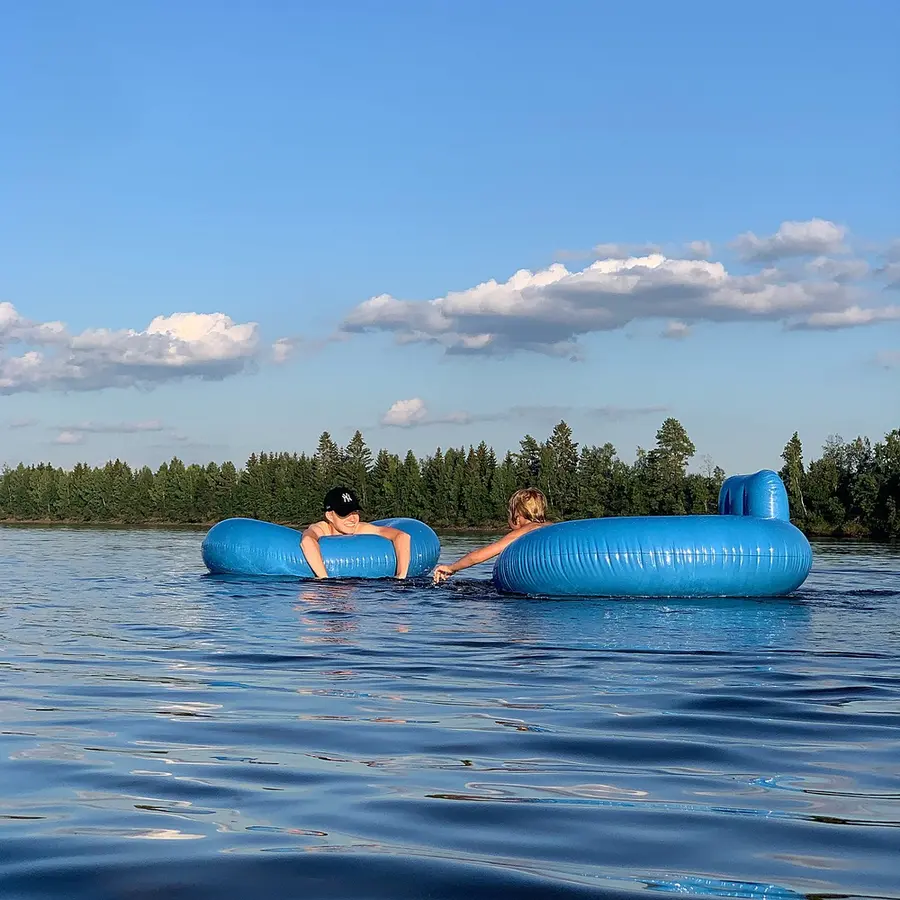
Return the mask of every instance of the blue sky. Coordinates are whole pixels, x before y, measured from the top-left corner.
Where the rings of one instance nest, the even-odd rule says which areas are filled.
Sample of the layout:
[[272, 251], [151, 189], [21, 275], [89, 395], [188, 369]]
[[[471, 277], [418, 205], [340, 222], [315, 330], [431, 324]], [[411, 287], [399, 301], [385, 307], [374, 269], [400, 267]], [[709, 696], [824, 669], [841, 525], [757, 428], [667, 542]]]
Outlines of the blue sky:
[[629, 461], [669, 414], [683, 421], [699, 450], [730, 472], [779, 465], [780, 450], [796, 428], [812, 456], [829, 434], [880, 436], [900, 424], [899, 269], [900, 121], [896, 115], [900, 6], [891, 1], [755, 3], [752, 10], [720, 3], [470, 2], [94, 2], [9, 7], [0, 37], [0, 300], [0, 419], [6, 425], [2, 461], [102, 462], [111, 456], [154, 465], [169, 456], [242, 460], [257, 449], [311, 450], [323, 429], [345, 442], [359, 426], [372, 447], [417, 451], [486, 440], [503, 452], [528, 431], [541, 438], [564, 416], [584, 443], [612, 441]]

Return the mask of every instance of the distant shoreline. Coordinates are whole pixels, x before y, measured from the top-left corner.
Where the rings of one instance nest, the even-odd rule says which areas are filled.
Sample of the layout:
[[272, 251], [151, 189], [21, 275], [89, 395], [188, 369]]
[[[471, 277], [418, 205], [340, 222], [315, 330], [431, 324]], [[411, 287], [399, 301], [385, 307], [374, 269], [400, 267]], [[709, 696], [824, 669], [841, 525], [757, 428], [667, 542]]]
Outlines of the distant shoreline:
[[[158, 520], [138, 522], [131, 522], [124, 520], [110, 520], [87, 522], [79, 520], [39, 519], [0, 519], [0, 527], [23, 528], [41, 528], [110, 529], [191, 531], [208, 531], [217, 521], [189, 523], [166, 522]], [[494, 525], [464, 526], [432, 526], [437, 533], [450, 536], [499, 535], [505, 533], [505, 527], [499, 523]], [[829, 539], [850, 542], [872, 542], [882, 544], [895, 544], [895, 540], [874, 537], [866, 534], [838, 534], [801, 529], [808, 539]], [[309, 523], [298, 524], [283, 522], [275, 522], [287, 527], [303, 530]]]
[[[124, 520], [109, 520], [95, 521], [48, 519], [0, 519], [0, 527], [48, 527], [83, 528], [88, 529], [101, 528], [164, 530], [186, 530], [191, 531], [208, 530], [220, 520], [205, 522], [181, 523], [158, 520], [135, 522]], [[498, 534], [504, 531], [503, 525], [435, 527], [436, 531], [445, 534]], [[284, 522], [273, 523], [303, 531], [309, 523], [300, 524]]]

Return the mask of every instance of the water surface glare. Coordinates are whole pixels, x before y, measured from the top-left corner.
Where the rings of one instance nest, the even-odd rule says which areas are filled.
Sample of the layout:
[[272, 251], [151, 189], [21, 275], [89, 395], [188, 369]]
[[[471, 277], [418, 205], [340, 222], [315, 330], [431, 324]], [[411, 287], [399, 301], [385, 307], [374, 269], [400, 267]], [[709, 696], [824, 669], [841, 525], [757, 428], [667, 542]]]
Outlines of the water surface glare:
[[[900, 547], [817, 542], [813, 574], [795, 598], [760, 601], [546, 601], [503, 598], [491, 590], [487, 565], [461, 574], [447, 587], [395, 582], [311, 583], [206, 576], [198, 553], [203, 532], [5, 527], [0, 539], [0, 898], [228, 900], [247, 897], [360, 898], [647, 898], [662, 894], [739, 898], [849, 897], [900, 900]], [[455, 558], [474, 541], [446, 536], [443, 557]]]

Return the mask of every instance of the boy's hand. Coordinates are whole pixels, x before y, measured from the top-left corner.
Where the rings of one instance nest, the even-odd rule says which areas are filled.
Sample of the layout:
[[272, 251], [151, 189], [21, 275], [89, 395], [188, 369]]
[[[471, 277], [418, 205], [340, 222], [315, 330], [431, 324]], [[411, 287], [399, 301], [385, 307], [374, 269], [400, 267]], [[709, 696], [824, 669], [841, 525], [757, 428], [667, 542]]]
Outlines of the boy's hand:
[[438, 565], [433, 572], [433, 584], [440, 584], [454, 574], [452, 569], [447, 565]]

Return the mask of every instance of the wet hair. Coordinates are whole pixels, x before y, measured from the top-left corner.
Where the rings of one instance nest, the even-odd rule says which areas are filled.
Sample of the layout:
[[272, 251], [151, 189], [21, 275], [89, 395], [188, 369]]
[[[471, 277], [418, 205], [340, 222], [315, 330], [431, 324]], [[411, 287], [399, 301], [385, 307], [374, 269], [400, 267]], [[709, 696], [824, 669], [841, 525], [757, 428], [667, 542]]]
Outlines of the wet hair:
[[514, 522], [519, 516], [528, 522], [541, 523], [546, 522], [547, 508], [547, 502], [544, 493], [536, 488], [525, 488], [517, 491], [511, 496], [508, 505], [509, 519]]

